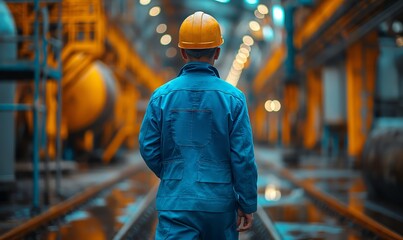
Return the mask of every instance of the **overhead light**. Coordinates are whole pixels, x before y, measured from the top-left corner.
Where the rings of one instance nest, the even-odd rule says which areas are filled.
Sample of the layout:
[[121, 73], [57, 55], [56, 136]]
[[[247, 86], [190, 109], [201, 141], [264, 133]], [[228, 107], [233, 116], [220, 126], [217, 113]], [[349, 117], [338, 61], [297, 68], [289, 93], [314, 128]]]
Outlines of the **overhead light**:
[[152, 7], [149, 12], [150, 17], [151, 16], [155, 16], [159, 15], [159, 14], [161, 10], [159, 6], [154, 6], [156, 7]]
[[260, 14], [264, 15], [268, 14], [269, 11], [268, 10], [267, 6], [263, 4], [259, 4], [257, 8], [257, 10]]
[[162, 36], [160, 40], [160, 43], [163, 45], [167, 45], [171, 42], [172, 38], [169, 34], [166, 34]]
[[254, 5], [258, 3], [258, 0], [245, 0], [246, 3], [252, 5]]
[[171, 48], [168, 48], [166, 52], [166, 56], [169, 58], [172, 58], [176, 56], [177, 54], [177, 49], [173, 47], [169, 47]]
[[236, 87], [237, 83], [238, 83], [239, 79], [238, 77], [234, 77], [228, 76], [227, 80], [226, 81], [232, 85]]
[[240, 48], [238, 51], [238, 52], [243, 54], [247, 56], [248, 58], [250, 54], [250, 53], [248, 49], [244, 48]]
[[273, 5], [272, 9], [273, 19], [273, 20], [276, 25], [281, 26], [284, 24], [284, 12], [283, 8], [279, 5]]
[[277, 100], [267, 100], [264, 105], [266, 111], [271, 112], [277, 112], [281, 109], [281, 105], [279, 101]]
[[277, 112], [281, 109], [281, 105], [279, 101], [277, 100], [273, 100], [271, 103], [271, 107], [273, 110], [273, 111]]
[[255, 43], [254, 42], [253, 38], [248, 35], [245, 35], [243, 38], [243, 43], [249, 46], [251, 46]]
[[251, 51], [251, 47], [250, 46], [245, 44], [246, 43], [242, 43], [240, 46], [240, 48], [243, 48], [249, 51], [250, 52]]
[[280, 190], [277, 189], [276, 186], [272, 185], [267, 185], [265, 189], [265, 199], [268, 201], [277, 201], [281, 198], [281, 194]]
[[248, 57], [244, 54], [242, 53], [238, 53], [236, 56], [236, 60], [238, 60], [242, 63], [244, 63], [242, 64], [246, 63]]
[[238, 71], [242, 70], [244, 66], [242, 65], [244, 64], [239, 58], [235, 58], [232, 65], [233, 68]]
[[274, 37], [274, 32], [271, 26], [267, 25], [263, 27], [263, 36], [266, 41], [272, 41]]
[[238, 51], [237, 57], [238, 56], [241, 58], [247, 59], [249, 55], [250, 54], [246, 54], [242, 52]]
[[256, 11], [255, 9], [254, 14], [256, 17], [256, 18], [263, 19], [264, 17], [264, 15], [257, 10]]
[[237, 59], [233, 62], [232, 67], [233, 69], [237, 71], [242, 71], [243, 69], [243, 63]]
[[223, 3], [227, 3], [231, 1], [229, 0], [215, 0], [215, 1]]
[[401, 33], [403, 30], [403, 26], [402, 22], [398, 21], [394, 21], [392, 24], [392, 30], [396, 33]]
[[147, 5], [152, 1], [150, 0], [141, 0], [139, 1], [141, 5]]
[[232, 72], [231, 71], [227, 77], [226, 81], [232, 85], [236, 87], [240, 77], [240, 73], [239, 75], [236, 75]]
[[163, 24], [159, 24], [156, 29], [156, 32], [161, 34], [165, 32], [167, 29], [167, 25], [162, 23]]
[[254, 21], [250, 21], [249, 24], [250, 29], [253, 31], [259, 31], [260, 29], [260, 24], [258, 22]]
[[246, 62], [248, 61], [248, 56], [249, 58], [251, 48], [250, 45], [253, 45], [253, 40], [251, 36], [245, 35], [243, 38], [243, 43], [241, 44], [237, 54], [233, 62], [229, 73], [226, 79], [226, 81], [236, 87], [238, 83]]
[[267, 100], [264, 105], [266, 111], [271, 112], [272, 111], [271, 104], [271, 100]]
[[231, 72], [230, 73], [232, 77], [239, 79], [239, 77], [240, 77], [242, 73], [242, 69], [240, 70], [236, 70], [238, 69], [231, 68]]

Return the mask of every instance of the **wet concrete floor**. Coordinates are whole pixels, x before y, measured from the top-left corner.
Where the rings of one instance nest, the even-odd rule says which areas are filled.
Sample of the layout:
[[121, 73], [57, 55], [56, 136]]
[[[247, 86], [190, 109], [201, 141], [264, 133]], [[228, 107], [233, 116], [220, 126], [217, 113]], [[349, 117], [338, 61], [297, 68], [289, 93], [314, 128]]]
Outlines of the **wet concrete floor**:
[[383, 225], [399, 234], [403, 234], [403, 214], [401, 206], [397, 206], [390, 203], [372, 199], [367, 194], [366, 187], [360, 172], [334, 162], [326, 158], [314, 157], [301, 157], [300, 162], [297, 166], [288, 166], [281, 160], [281, 152], [264, 149], [257, 149], [256, 153], [259, 164], [259, 203], [265, 210], [281, 236], [285, 239], [367, 239], [365, 235], [349, 222], [313, 203], [303, 190], [294, 186], [289, 182], [280, 178], [273, 168], [287, 168], [298, 181], [311, 185], [322, 192], [336, 199], [352, 210], [363, 214], [379, 222]]
[[74, 240], [89, 239], [99, 240], [106, 239], [112, 239], [127, 220], [139, 210], [139, 206], [142, 202], [145, 196], [156, 183], [156, 179], [149, 171], [143, 171], [107, 190], [95, 199], [87, 203], [79, 210], [65, 216], [62, 223], [58, 226], [48, 228], [45, 234], [45, 239], [76, 239]]

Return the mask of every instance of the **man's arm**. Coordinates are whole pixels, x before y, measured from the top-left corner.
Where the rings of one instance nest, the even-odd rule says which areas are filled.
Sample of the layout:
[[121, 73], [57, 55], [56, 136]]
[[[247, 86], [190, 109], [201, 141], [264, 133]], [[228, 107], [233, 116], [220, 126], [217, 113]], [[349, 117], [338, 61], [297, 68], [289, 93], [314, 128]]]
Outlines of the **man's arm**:
[[154, 172], [157, 177], [160, 177], [161, 169], [161, 147], [160, 149], [161, 137], [160, 128], [159, 121], [160, 123], [159, 115], [153, 104], [153, 101], [151, 100], [147, 108], [140, 130], [139, 136], [139, 140], [140, 152], [145, 162], [150, 169]]
[[245, 98], [243, 97], [242, 101], [239, 103], [230, 134], [231, 148], [231, 161], [235, 192], [239, 195], [238, 203], [240, 210], [245, 214], [249, 214], [255, 212], [257, 208], [257, 170], [255, 162], [252, 132]]

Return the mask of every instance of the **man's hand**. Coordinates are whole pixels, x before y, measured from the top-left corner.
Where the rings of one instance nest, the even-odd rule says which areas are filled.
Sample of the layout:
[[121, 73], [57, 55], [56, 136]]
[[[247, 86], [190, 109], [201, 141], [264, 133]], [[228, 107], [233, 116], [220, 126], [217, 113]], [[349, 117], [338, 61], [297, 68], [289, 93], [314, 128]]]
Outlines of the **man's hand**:
[[252, 227], [253, 219], [253, 213], [249, 214], [245, 214], [245, 213], [238, 209], [237, 223], [238, 229], [237, 227], [237, 231], [242, 232], [248, 230]]

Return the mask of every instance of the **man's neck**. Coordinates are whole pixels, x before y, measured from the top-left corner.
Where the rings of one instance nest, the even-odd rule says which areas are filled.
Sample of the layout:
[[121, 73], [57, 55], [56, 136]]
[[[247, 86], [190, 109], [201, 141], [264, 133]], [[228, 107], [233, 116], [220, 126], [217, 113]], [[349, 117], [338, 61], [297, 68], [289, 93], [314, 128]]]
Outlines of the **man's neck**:
[[200, 62], [207, 63], [213, 66], [215, 61], [214, 60], [213, 58], [212, 58], [203, 57], [198, 59], [196, 58], [189, 58], [187, 62], [187, 63], [192, 62]]

